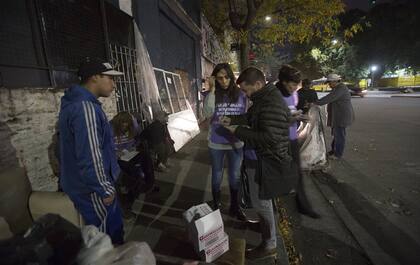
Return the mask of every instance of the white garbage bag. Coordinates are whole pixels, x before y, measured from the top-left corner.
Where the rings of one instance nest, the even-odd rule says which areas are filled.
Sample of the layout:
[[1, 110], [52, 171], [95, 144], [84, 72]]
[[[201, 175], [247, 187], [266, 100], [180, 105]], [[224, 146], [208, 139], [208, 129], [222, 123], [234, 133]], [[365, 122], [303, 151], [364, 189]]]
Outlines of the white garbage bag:
[[116, 248], [113, 247], [110, 237], [106, 234], [99, 231], [97, 227], [90, 225], [82, 228], [82, 236], [84, 243], [84, 248], [78, 253], [77, 261], [79, 265], [156, 265], [156, 260], [154, 255], [148, 244], [144, 242], [129, 242]]
[[310, 170], [321, 169], [326, 167], [328, 162], [327, 159], [327, 153], [325, 135], [324, 131], [325, 125], [325, 111], [318, 106], [313, 106], [308, 113], [309, 119], [307, 123], [303, 122], [300, 126], [298, 130], [298, 139], [300, 146], [301, 169], [305, 170]]
[[97, 265], [155, 265], [156, 261], [155, 257], [151, 249], [147, 243], [143, 242], [129, 242], [125, 244], [108, 252], [104, 255], [98, 260], [93, 264]]
[[78, 264], [83, 265], [90, 265], [94, 264], [99, 259], [109, 251], [113, 249], [113, 245], [109, 236], [99, 231], [98, 228], [92, 225], [82, 227], [81, 231], [84, 244], [84, 248], [80, 251], [77, 258]]

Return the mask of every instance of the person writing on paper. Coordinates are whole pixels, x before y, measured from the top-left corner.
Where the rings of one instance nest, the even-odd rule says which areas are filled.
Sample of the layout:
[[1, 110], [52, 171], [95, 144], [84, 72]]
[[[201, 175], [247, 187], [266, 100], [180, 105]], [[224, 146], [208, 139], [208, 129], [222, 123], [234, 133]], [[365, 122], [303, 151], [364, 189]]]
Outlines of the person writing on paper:
[[[148, 191], [153, 187], [155, 180], [152, 158], [146, 149], [140, 150], [142, 152], [139, 152], [140, 140], [139, 136], [140, 134], [140, 129], [136, 119], [128, 112], [119, 112], [111, 121], [112, 126], [116, 153], [118, 158], [118, 163], [122, 171], [128, 176], [137, 179], [144, 179], [144, 185], [140, 191]], [[136, 196], [136, 194], [132, 194], [129, 192], [132, 196]], [[130, 190], [131, 187], [125, 187]]]
[[264, 73], [257, 68], [251, 67], [244, 70], [240, 75], [237, 82], [253, 103], [246, 115], [238, 116], [221, 117], [220, 122], [232, 133], [249, 147], [255, 150], [257, 157], [257, 170], [249, 184], [256, 187], [250, 187], [250, 195], [252, 203], [260, 218], [260, 228], [262, 235], [262, 243], [255, 248], [247, 250], [246, 255], [247, 259], [254, 259], [277, 255], [277, 246], [276, 223], [274, 216], [272, 199], [287, 195], [293, 189], [296, 178], [296, 171], [289, 152], [289, 128], [292, 117], [290, 111], [277, 87], [270, 83], [266, 84]]
[[116, 191], [115, 184], [120, 172], [115, 153], [111, 128], [98, 97], [110, 97], [115, 87], [114, 77], [124, 74], [114, 70], [110, 63], [97, 60], [87, 60], [81, 64], [78, 74], [81, 80], [80, 85], [73, 86], [66, 90], [64, 95], [61, 99], [61, 106], [59, 115], [60, 169], [60, 183], [63, 190], [69, 197], [83, 218], [86, 225], [95, 225], [101, 232], [109, 234], [113, 244], [124, 244], [124, 237], [122, 212], [116, 197]]
[[242, 221], [248, 221], [240, 207], [239, 202], [238, 193], [240, 186], [240, 170], [243, 157], [243, 149], [244, 143], [220, 124], [219, 118], [226, 115], [242, 115], [246, 113], [247, 105], [247, 100], [246, 96], [235, 83], [235, 78], [232, 69], [228, 63], [222, 63], [215, 66], [209, 81], [209, 86], [207, 95], [204, 100], [204, 116], [210, 120], [210, 125], [208, 139], [208, 143], [211, 159], [212, 181], [212, 190], [214, 209], [220, 208], [221, 204], [220, 200], [221, 194], [220, 188], [223, 176], [225, 156], [228, 160], [228, 169], [230, 192], [230, 215]]

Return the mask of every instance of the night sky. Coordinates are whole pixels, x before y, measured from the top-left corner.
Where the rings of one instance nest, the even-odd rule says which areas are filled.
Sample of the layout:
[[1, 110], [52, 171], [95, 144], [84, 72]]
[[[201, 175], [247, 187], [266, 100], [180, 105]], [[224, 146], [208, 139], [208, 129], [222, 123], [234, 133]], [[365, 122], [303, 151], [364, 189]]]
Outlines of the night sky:
[[[365, 10], [369, 9], [369, 4], [370, 0], [343, 0], [343, 2], [347, 5], [347, 9], [352, 9], [357, 8]], [[376, 0], [376, 4], [377, 3], [389, 2], [391, 0]]]

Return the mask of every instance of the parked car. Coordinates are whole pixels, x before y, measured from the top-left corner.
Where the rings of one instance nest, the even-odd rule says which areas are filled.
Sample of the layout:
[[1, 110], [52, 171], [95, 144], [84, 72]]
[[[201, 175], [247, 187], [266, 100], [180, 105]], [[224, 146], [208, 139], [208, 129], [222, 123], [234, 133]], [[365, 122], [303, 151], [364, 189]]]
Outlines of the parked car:
[[355, 86], [353, 86], [349, 85], [348, 88], [350, 92], [351, 96], [358, 96], [362, 98], [366, 96], [367, 91], [359, 87]]

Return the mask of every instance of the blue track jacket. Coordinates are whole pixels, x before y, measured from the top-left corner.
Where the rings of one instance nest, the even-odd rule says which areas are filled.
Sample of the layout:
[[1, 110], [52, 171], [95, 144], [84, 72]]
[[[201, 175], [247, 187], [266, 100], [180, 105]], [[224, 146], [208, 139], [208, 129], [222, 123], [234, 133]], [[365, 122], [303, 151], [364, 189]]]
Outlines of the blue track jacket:
[[59, 116], [60, 146], [61, 172], [60, 183], [63, 191], [71, 197], [94, 192], [98, 195], [103, 198], [107, 197], [115, 193], [114, 184], [119, 174], [120, 169], [117, 163], [111, 129], [110, 125], [105, 114], [102, 109], [101, 104], [93, 94], [83, 87], [76, 85], [67, 90], [61, 100], [61, 108]]

